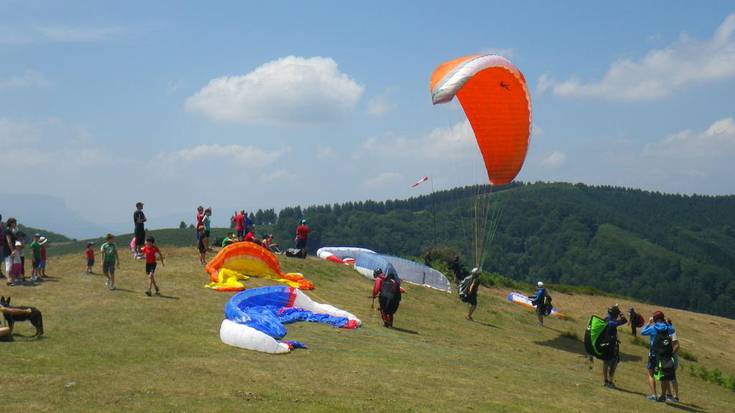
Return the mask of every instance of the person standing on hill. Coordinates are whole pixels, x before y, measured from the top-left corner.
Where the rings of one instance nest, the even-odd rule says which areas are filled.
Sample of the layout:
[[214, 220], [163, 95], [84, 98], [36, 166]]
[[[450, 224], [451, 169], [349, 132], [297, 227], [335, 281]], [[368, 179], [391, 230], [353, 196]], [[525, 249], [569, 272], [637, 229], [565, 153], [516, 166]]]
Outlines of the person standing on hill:
[[308, 236], [310, 229], [307, 225], [307, 220], [303, 218], [298, 226], [297, 225], [296, 231], [295, 244], [295, 248], [302, 250], [302, 255], [306, 257], [306, 250], [307, 246]]
[[537, 285], [537, 289], [533, 297], [531, 297], [531, 301], [534, 306], [536, 306], [536, 311], [540, 327], [544, 327], [544, 316], [547, 315], [547, 306], [550, 305], [550, 297], [542, 281], [538, 281]]
[[459, 255], [455, 255], [455, 256], [448, 266], [453, 273], [455, 277], [456, 284], [459, 285], [462, 280], [468, 275], [466, 269], [461, 263]]
[[[673, 348], [672, 337], [676, 332], [673, 326], [666, 323], [664, 314], [660, 311], [656, 311], [641, 331], [641, 335], [650, 337], [649, 348], [649, 356], [647, 366], [647, 380], [651, 393], [647, 398], [648, 400], [662, 402], [666, 401], [666, 395], [669, 390], [673, 367]], [[656, 380], [655, 376], [659, 376], [661, 383], [661, 396], [659, 397], [656, 390]]]
[[236, 233], [237, 235], [238, 241], [242, 241], [244, 237], [245, 232], [245, 214], [244, 210], [239, 211], [241, 212], [236, 212], [233, 216], [231, 220], [234, 224]]
[[377, 296], [379, 301], [381, 317], [384, 322], [384, 326], [388, 328], [393, 328], [394, 314], [396, 313], [401, 301], [401, 290], [400, 281], [398, 280], [394, 269], [390, 267], [384, 275], [374, 273], [375, 281], [372, 295], [373, 299]]
[[14, 258], [12, 257], [17, 239], [16, 235], [17, 231], [17, 223], [16, 219], [11, 217], [7, 220], [2, 241], [5, 270], [5, 274], [7, 275], [9, 284], [14, 281], [11, 275], [11, 271], [13, 264]]
[[464, 278], [459, 284], [459, 296], [462, 301], [470, 305], [466, 320], [473, 321], [472, 316], [477, 307], [477, 297], [479, 286], [479, 277], [481, 272], [479, 268], [473, 268], [470, 273], [470, 275]]
[[115, 275], [116, 266], [119, 269], [120, 262], [116, 245], [114, 241], [114, 236], [109, 233], [106, 236], [106, 242], [102, 244], [100, 249], [102, 257], [102, 269], [103, 273], [107, 278], [106, 284], [109, 290], [116, 290]]
[[136, 259], [140, 259], [143, 258], [141, 251], [145, 243], [145, 234], [146, 236], [145, 226], [146, 218], [143, 209], [144, 204], [141, 201], [136, 204], [136, 210], [133, 215], [134, 227], [135, 243], [135, 247]]
[[635, 337], [637, 334], [637, 327], [641, 326], [643, 323], [642, 316], [637, 313], [634, 308], [631, 307], [629, 310], [629, 317], [631, 330], [631, 334]]
[[2, 220], [2, 216], [0, 213], [0, 279], [5, 277], [4, 272], [5, 244], [5, 228], [4, 224]]
[[39, 242], [41, 237], [39, 233], [34, 234], [32, 243], [30, 245], [32, 252], [32, 281], [34, 282], [40, 280], [41, 260], [41, 246]]
[[46, 270], [47, 266], [47, 245], [48, 239], [42, 236], [39, 241], [40, 246], [41, 260], [41, 264], [40, 273], [43, 278], [47, 278]]
[[211, 220], [212, 210], [210, 206], [204, 210], [203, 225], [204, 225], [203, 242], [206, 251], [212, 251], [212, 248], [210, 247], [209, 240], [211, 233]]
[[[672, 343], [673, 349], [673, 360], [674, 364], [673, 369], [673, 375], [670, 381], [670, 391], [666, 395], [666, 400], [672, 402], [679, 403], [679, 395], [678, 382], [676, 376], [676, 370], [678, 369], [679, 359], [678, 354], [680, 347], [677, 334], [675, 331], [671, 336]], [[670, 318], [666, 320], [668, 325], [673, 328], [673, 324]]]
[[619, 342], [617, 338], [617, 327], [621, 326], [627, 323], [626, 319], [622, 314], [617, 303], [608, 309], [608, 313], [605, 319], [607, 323], [609, 342], [613, 344], [611, 351], [603, 358], [603, 372], [604, 386], [610, 388], [615, 388], [614, 381], [614, 376], [616, 368], [620, 361], [619, 350]]
[[87, 263], [86, 274], [89, 274], [87, 275], [93, 274], [93, 268], [95, 261], [95, 253], [93, 249], [93, 243], [89, 241], [86, 245], [85, 251], [86, 265]]

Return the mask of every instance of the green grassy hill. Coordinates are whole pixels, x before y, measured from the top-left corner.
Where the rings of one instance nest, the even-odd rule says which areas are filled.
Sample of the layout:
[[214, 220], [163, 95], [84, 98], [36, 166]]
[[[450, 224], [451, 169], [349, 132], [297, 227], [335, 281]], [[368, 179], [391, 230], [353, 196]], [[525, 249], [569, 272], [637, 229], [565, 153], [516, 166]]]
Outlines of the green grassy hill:
[[[301, 340], [311, 347], [278, 357], [222, 345], [218, 335], [224, 304], [231, 295], [201, 288], [207, 279], [192, 248], [162, 247], [169, 260], [158, 274], [164, 298], [145, 297], [143, 264], [124, 254], [116, 292], [107, 292], [101, 275], [83, 276], [84, 262], [78, 254], [52, 258], [48, 267], [53, 279], [35, 287], [0, 287], [0, 295], [12, 294], [15, 305], [32, 304], [43, 310], [47, 337], [37, 340], [26, 337], [34, 330], [26, 323], [20, 324], [13, 343], [0, 343], [3, 371], [3, 406], [5, 411], [214, 412], [250, 411], [277, 412], [290, 411], [311, 412], [506, 411], [511, 412], [672, 411], [672, 407], [645, 400], [645, 348], [632, 342], [626, 328], [621, 331], [623, 361], [616, 377], [620, 391], [603, 388], [599, 361], [591, 365], [584, 356], [581, 341], [587, 317], [618, 301], [624, 309], [632, 305], [648, 315], [655, 307], [611, 297], [563, 294], [551, 289], [555, 304], [571, 317], [568, 321], [549, 319], [546, 328], [538, 327], [533, 314], [504, 300], [508, 290], [481, 288], [476, 323], [464, 320], [466, 309], [454, 296], [409, 284], [396, 319], [397, 330], [384, 329], [375, 310], [370, 310], [370, 281], [346, 267], [311, 258], [304, 260], [280, 258], [285, 271], [301, 271], [317, 285], [309, 295], [318, 301], [327, 302], [356, 314], [365, 324], [358, 330], [337, 330], [321, 325], [302, 323], [290, 325], [287, 339]], [[728, 412], [735, 398], [733, 391], [691, 375], [688, 371], [719, 368], [727, 375], [735, 374], [735, 357], [726, 344], [735, 342], [735, 320], [664, 308], [679, 330], [682, 346], [696, 362], [684, 359], [678, 372], [684, 411]], [[249, 285], [265, 285], [271, 282], [254, 280]]]

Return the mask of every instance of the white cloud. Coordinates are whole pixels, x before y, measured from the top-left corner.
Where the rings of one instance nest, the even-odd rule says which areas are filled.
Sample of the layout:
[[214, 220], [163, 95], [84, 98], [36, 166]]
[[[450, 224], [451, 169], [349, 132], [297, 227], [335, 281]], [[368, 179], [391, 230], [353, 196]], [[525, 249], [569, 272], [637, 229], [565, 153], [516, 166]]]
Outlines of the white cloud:
[[54, 42], [62, 42], [66, 43], [81, 42], [96, 42], [106, 40], [110, 38], [125, 33], [121, 27], [114, 26], [108, 27], [76, 27], [70, 26], [56, 25], [54, 26], [36, 26], [35, 29], [44, 39]]
[[466, 158], [478, 152], [477, 145], [469, 121], [462, 121], [449, 128], [438, 128], [421, 137], [411, 138], [399, 136], [388, 136], [380, 138], [369, 138], [362, 145], [362, 151], [376, 153], [388, 158], [450, 159], [454, 160]]
[[393, 100], [393, 89], [387, 89], [381, 94], [373, 97], [368, 100], [367, 105], [367, 114], [374, 116], [382, 116], [389, 113], [393, 112], [397, 110], [398, 106]]
[[511, 48], [488, 48], [490, 49], [485, 49], [481, 52], [484, 54], [493, 54], [501, 56], [509, 59], [515, 57], [516, 52], [515, 49]]
[[85, 27], [58, 25], [42, 25], [30, 27], [9, 27], [11, 26], [0, 27], [0, 44], [13, 45], [20, 45], [45, 42], [66, 43], [84, 43], [104, 41], [108, 39], [125, 33], [125, 29], [117, 26], [99, 27]]
[[373, 188], [377, 188], [384, 187], [388, 185], [396, 184], [404, 179], [400, 173], [394, 172], [384, 172], [369, 178], [365, 182], [366, 186]]
[[205, 87], [186, 100], [187, 109], [201, 113], [214, 120], [247, 123], [276, 124], [298, 124], [311, 123], [333, 119], [355, 106], [365, 89], [346, 74], [339, 71], [337, 63], [332, 58], [318, 57], [307, 58], [294, 56], [288, 56], [262, 65], [247, 74], [238, 76], [225, 76], [212, 79]]
[[727, 165], [732, 165], [732, 161], [735, 157], [735, 121], [731, 116], [714, 122], [705, 131], [697, 132], [686, 130], [673, 134], [644, 148], [644, 157], [660, 160], [662, 165], [667, 165], [674, 171], [694, 170], [701, 171], [710, 170]]
[[326, 146], [318, 148], [317, 153], [317, 158], [323, 160], [337, 159], [339, 156], [338, 152], [333, 148], [330, 146]]
[[23, 88], [42, 88], [50, 85], [50, 83], [47, 79], [44, 74], [36, 71], [28, 70], [21, 75], [16, 75], [5, 78], [0, 78], [0, 89]]
[[154, 160], [154, 163], [162, 163], [171, 166], [181, 165], [182, 163], [201, 162], [216, 162], [229, 161], [234, 163], [241, 167], [253, 169], [257, 169], [270, 165], [280, 158], [289, 149], [281, 149], [273, 151], [267, 151], [253, 146], [227, 145], [213, 144], [211, 145], [201, 145], [172, 152], [159, 154]]
[[566, 161], [566, 154], [560, 151], [553, 151], [545, 156], [541, 161], [541, 165], [550, 168], [558, 168], [564, 165]]
[[[38, 133], [36, 128], [32, 123], [25, 121], [19, 121], [6, 118], [0, 118], [0, 144], [3, 148], [3, 152], [11, 147], [25, 146], [36, 140]], [[3, 155], [3, 159], [7, 161], [7, 157]]]
[[642, 58], [637, 60], [627, 58], [614, 61], [601, 80], [585, 82], [574, 77], [559, 83], [547, 75], [542, 75], [538, 82], [538, 91], [542, 93], [550, 89], [555, 95], [564, 97], [597, 98], [625, 101], [635, 101], [654, 100], [664, 98], [691, 84], [715, 81], [735, 77], [735, 19], [735, 14], [729, 14], [709, 40], [700, 41], [683, 35], [678, 41], [665, 48], [651, 50]]

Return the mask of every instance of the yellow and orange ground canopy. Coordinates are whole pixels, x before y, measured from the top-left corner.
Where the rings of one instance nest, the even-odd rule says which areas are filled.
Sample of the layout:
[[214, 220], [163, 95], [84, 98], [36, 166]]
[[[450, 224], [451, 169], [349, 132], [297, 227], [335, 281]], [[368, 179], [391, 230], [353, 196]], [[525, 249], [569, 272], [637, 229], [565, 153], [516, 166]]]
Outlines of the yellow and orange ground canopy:
[[430, 81], [430, 90], [434, 104], [449, 102], [457, 96], [474, 132], [478, 145], [483, 157], [489, 180], [494, 185], [504, 185], [512, 182], [522, 167], [528, 150], [531, 128], [531, 102], [525, 79], [516, 66], [505, 58], [495, 55], [471, 55], [452, 60], [441, 64], [435, 69]]
[[315, 288], [313, 283], [298, 273], [282, 273], [280, 264], [276, 256], [267, 249], [253, 242], [237, 242], [224, 247], [218, 254], [207, 263], [205, 270], [210, 276], [210, 283], [205, 286], [220, 291], [240, 291], [246, 288], [243, 282], [252, 276], [266, 278], [303, 290]]

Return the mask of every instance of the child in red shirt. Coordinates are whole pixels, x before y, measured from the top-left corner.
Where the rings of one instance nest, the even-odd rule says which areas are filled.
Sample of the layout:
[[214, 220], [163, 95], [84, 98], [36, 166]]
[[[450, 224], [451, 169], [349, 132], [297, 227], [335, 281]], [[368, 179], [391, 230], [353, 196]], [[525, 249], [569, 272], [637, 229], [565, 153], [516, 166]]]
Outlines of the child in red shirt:
[[160, 296], [160, 291], [155, 279], [155, 272], [157, 264], [156, 256], [160, 257], [162, 265], [165, 266], [164, 258], [159, 248], [155, 244], [155, 239], [152, 237], [148, 237], [142, 250], [143, 255], [145, 256], [146, 264], [146, 273], [148, 276], [148, 288], [145, 294], [151, 297], [151, 288], [155, 286], [155, 294]]
[[93, 274], [93, 268], [95, 261], [95, 253], [92, 247], [94, 243], [89, 243], [88, 242], [85, 250], [85, 253], [87, 264], [86, 274]]

